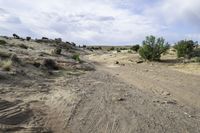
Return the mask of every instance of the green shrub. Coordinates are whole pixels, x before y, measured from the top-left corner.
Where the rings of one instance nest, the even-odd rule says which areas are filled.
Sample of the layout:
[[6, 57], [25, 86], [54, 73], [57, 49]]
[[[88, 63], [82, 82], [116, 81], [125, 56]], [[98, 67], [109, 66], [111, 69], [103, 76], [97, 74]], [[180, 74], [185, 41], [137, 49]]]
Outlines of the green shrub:
[[79, 54], [75, 54], [72, 56], [72, 60], [73, 59], [80, 62], [81, 60], [80, 59], [80, 55]]
[[177, 56], [178, 58], [182, 57], [187, 58], [191, 58], [192, 55], [191, 55], [193, 51], [195, 46], [195, 42], [194, 42], [191, 40], [183, 40], [179, 41], [179, 42], [175, 44], [174, 48], [175, 48], [177, 52]]
[[0, 45], [5, 45], [6, 43], [6, 41], [2, 40], [0, 40]]
[[111, 51], [115, 50], [115, 47], [111, 47], [110, 50]]
[[140, 55], [143, 59], [151, 61], [156, 61], [160, 60], [161, 55], [166, 52], [169, 48], [169, 44], [164, 42], [166, 41], [161, 37], [162, 38], [157, 38], [157, 40], [155, 36], [148, 36], [147, 35], [146, 40], [143, 41], [143, 45], [144, 46], [140, 47], [139, 52]]
[[117, 52], [120, 53], [121, 51], [121, 49], [117, 48]]
[[120, 50], [127, 50], [129, 49], [125, 47], [121, 47], [123, 48], [120, 48]]
[[197, 57], [195, 61], [199, 63], [200, 63], [200, 57]]
[[138, 51], [140, 47], [140, 45], [135, 45], [130, 48], [130, 49], [134, 51], [138, 52]]

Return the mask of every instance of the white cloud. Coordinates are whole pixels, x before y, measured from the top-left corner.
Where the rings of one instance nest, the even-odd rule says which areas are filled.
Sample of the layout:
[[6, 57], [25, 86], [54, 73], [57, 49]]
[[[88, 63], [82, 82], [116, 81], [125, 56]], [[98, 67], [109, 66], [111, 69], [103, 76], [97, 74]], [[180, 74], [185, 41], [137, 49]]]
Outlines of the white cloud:
[[149, 15], [151, 15], [151, 17], [155, 17], [157, 19], [163, 18], [161, 20], [161, 22], [165, 22], [166, 24], [170, 24], [179, 22], [188, 23], [196, 23], [196, 21], [200, 22], [200, 13], [199, 15], [200, 9], [200, 1], [198, 0], [162, 0], [164, 1], [160, 1], [156, 3], [155, 3], [153, 7], [149, 7], [144, 11]]
[[[72, 41], [82, 43], [91, 44], [129, 44], [139, 42], [147, 35], [153, 34], [162, 36], [172, 40], [179, 38], [178, 35], [180, 31], [179, 27], [174, 29], [174, 24], [183, 21], [186, 26], [195, 25], [198, 26], [199, 20], [200, 2], [197, 0], [175, 0], [165, 0], [161, 1], [155, 0], [151, 1], [143, 0], [74, 0], [36, 0], [32, 1], [24, 0], [0, 0], [1, 9], [0, 12], [0, 34], [7, 34], [18, 33], [23, 36], [30, 35], [36, 37], [48, 36], [49, 37], [61, 37], [68, 41]], [[193, 31], [188, 31], [187, 26], [185, 30], [180, 33], [186, 34], [180, 37], [184, 37], [188, 34], [193, 34]], [[173, 33], [177, 31], [177, 34]]]

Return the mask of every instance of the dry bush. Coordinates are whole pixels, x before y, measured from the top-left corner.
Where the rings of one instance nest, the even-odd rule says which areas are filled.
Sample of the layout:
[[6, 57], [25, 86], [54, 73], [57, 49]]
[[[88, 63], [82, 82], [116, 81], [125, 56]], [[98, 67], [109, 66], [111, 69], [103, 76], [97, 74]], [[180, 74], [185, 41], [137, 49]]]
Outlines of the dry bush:
[[12, 61], [10, 60], [4, 60], [6, 61], [2, 61], [0, 64], [1, 68], [5, 71], [10, 71], [12, 66]]
[[18, 46], [23, 49], [29, 49], [27, 48], [29, 47], [24, 44], [19, 44]]
[[60, 48], [56, 48], [50, 52], [52, 53], [50, 54], [55, 55], [60, 55], [62, 51], [62, 49]]
[[6, 41], [2, 40], [0, 40], [0, 45], [5, 45], [6, 43]]
[[55, 61], [51, 59], [44, 59], [43, 64], [42, 62], [42, 66], [46, 67], [48, 69], [58, 70], [59, 68]]
[[0, 58], [9, 58], [11, 55], [12, 54], [1, 50], [0, 51]]

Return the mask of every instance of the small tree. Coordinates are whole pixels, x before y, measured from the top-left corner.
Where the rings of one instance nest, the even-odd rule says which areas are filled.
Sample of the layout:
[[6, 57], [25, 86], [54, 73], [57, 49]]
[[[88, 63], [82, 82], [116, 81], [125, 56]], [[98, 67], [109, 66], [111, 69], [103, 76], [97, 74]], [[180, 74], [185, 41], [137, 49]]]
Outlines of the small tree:
[[141, 46], [137, 44], [137, 45], [132, 46], [130, 49], [134, 51], [138, 52], [138, 51], [140, 47]]
[[26, 37], [26, 40], [29, 41], [31, 40], [31, 37]]
[[190, 58], [196, 44], [194, 41], [190, 40], [182, 40], [177, 43], [176, 44], [174, 47], [177, 51], [177, 56], [178, 58], [182, 57], [186, 58]]
[[143, 45], [144, 46], [140, 47], [139, 52], [140, 55], [143, 59], [151, 61], [156, 61], [160, 60], [161, 55], [166, 52], [169, 48], [169, 44], [167, 42], [166, 44], [164, 38], [160, 37], [162, 38], [157, 38], [157, 40], [155, 36], [148, 36], [147, 35], [146, 40], [143, 41]]

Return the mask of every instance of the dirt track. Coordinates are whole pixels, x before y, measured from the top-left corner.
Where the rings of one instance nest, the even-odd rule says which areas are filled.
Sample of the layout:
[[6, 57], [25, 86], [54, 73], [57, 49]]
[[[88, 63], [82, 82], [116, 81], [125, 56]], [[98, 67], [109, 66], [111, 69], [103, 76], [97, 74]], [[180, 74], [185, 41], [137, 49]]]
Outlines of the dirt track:
[[[200, 92], [199, 88], [200, 84], [199, 80], [200, 78], [200, 74], [196, 72], [189, 73], [189, 71], [185, 73], [180, 71], [185, 69], [175, 69], [176, 67], [169, 63], [144, 63], [138, 64], [133, 62], [137, 61], [137, 55], [123, 54], [115, 55], [117, 54], [105, 54], [103, 55], [97, 55], [89, 56], [89, 58], [98, 64], [98, 68], [104, 70], [109, 73], [113, 75], [116, 75], [117, 77], [118, 78], [126, 83], [133, 85], [145, 92], [152, 93], [153, 95], [157, 95], [166, 96], [174, 99], [184, 105], [190, 105], [193, 107], [200, 109]], [[115, 64], [116, 61], [119, 61], [119, 64]], [[129, 58], [131, 58], [132, 60], [131, 64]], [[183, 68], [185, 66], [179, 65]], [[125, 55], [124, 57], [122, 56]]]
[[[5, 132], [44, 132], [67, 133], [136, 133], [158, 133], [162, 132], [171, 133], [200, 133], [200, 113], [198, 101], [199, 93], [197, 88], [199, 84], [197, 81], [199, 76], [189, 75], [172, 70], [158, 64], [151, 65], [145, 64], [124, 64], [115, 65], [116, 58], [111, 58], [101, 59], [101, 55], [91, 55], [88, 59], [96, 64], [97, 71], [91, 71], [81, 75], [77, 74], [70, 75], [63, 72], [59, 77], [48, 77], [35, 81], [31, 79], [23, 79], [23, 82], [16, 81], [11, 84], [5, 82], [1, 83], [2, 87], [1, 91], [0, 122], [0, 131]], [[189, 79], [193, 81], [192, 84], [189, 84]], [[187, 75], [188, 79], [184, 79]]]
[[196, 110], [186, 108], [179, 105], [169, 98], [164, 98], [146, 93], [145, 93], [130, 85], [121, 81], [116, 77], [107, 73], [106, 71], [98, 70], [97, 72], [89, 74], [86, 81], [91, 80], [90, 88], [88, 87], [86, 95], [83, 97], [76, 110], [69, 122], [68, 129], [69, 132], [76, 132], [80, 133], [84, 132], [88, 132], [95, 133], [93, 132], [118, 133], [123, 133], [140, 132], [138, 133], [151, 132], [153, 133], [158, 132], [164, 132], [175, 133], [190, 132], [192, 133], [200, 131], [199, 127], [200, 121], [199, 112], [195, 112]]

